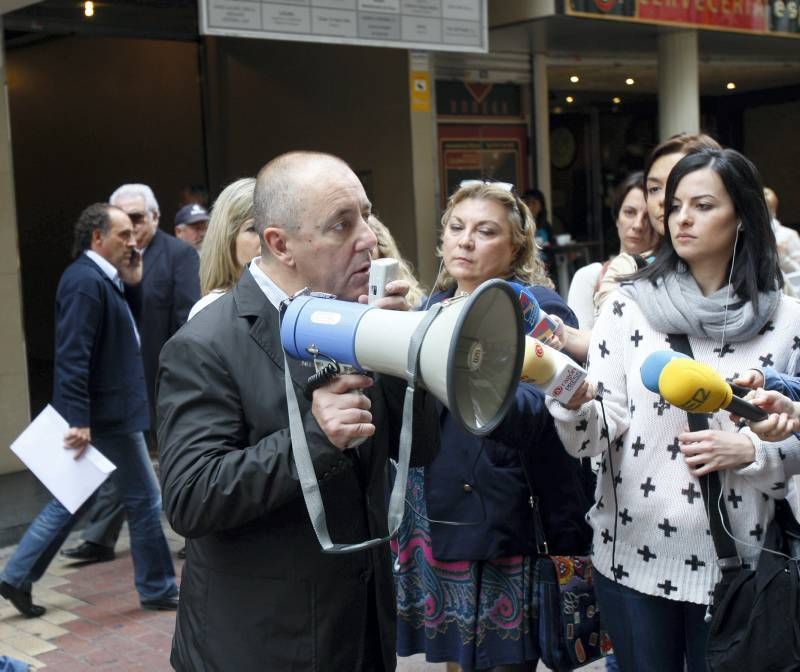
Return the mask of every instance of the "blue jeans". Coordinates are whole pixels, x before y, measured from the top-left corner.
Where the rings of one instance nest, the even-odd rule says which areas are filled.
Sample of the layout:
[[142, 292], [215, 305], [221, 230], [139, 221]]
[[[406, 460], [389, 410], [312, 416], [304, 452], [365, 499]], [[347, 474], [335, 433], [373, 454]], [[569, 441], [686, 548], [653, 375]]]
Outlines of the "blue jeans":
[[0, 655], [0, 672], [28, 672], [30, 668], [28, 664], [20, 660], [3, 655]]
[[619, 669], [626, 672], [706, 672], [705, 651], [709, 627], [704, 621], [706, 606], [648, 595], [616, 583], [595, 571], [594, 576], [596, 594], [605, 626], [608, 630]]
[[[128, 434], [110, 434], [93, 436], [92, 444], [118, 467], [110, 476], [119, 492], [129, 523], [135, 584], [141, 600], [178, 595], [173, 564], [161, 524], [161, 495], [142, 432]], [[42, 576], [66, 538], [82, 510], [71, 515], [57, 500], [52, 499], [31, 524], [0, 575], [1, 580], [17, 588], [30, 591], [32, 584]]]

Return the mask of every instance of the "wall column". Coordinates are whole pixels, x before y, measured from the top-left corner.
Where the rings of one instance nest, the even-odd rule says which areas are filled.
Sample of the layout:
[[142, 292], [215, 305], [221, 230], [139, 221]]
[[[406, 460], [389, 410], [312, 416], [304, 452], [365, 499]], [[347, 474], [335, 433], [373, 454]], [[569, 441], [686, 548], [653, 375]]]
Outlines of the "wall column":
[[29, 421], [29, 400], [26, 355], [22, 318], [21, 282], [15, 198], [13, 164], [11, 147], [9, 102], [3, 36], [3, 18], [0, 14], [0, 303], [3, 307], [3, 315], [0, 321], [0, 475], [25, 469], [21, 463], [7, 447], [25, 427]]
[[532, 74], [532, 106], [535, 152], [535, 167], [536, 175], [535, 186], [542, 191], [548, 204], [552, 209], [549, 128], [549, 108], [548, 89], [547, 56], [543, 41], [534, 30], [531, 34]]
[[658, 78], [659, 86], [658, 96], [659, 106], [659, 137], [660, 141], [680, 132], [695, 133], [700, 132], [699, 86], [698, 39], [697, 31], [687, 31], [664, 33], [659, 36]]
[[435, 249], [438, 237], [439, 215], [439, 191], [435, 93], [434, 70], [430, 55], [425, 52], [409, 52], [410, 119], [416, 241], [416, 268], [417, 276], [423, 285], [432, 290], [438, 268], [435, 256]]

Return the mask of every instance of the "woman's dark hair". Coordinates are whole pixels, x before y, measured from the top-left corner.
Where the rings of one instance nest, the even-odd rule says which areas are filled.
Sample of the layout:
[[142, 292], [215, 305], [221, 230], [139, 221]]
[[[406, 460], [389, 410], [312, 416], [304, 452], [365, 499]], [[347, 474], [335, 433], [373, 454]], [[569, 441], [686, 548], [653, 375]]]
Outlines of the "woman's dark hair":
[[547, 206], [544, 194], [540, 189], [534, 188], [525, 191], [521, 199], [526, 203], [530, 200], [537, 200], [540, 204], [540, 214], [535, 218], [537, 227], [541, 227], [547, 223], [548, 223], [548, 217]]
[[94, 203], [82, 211], [74, 227], [74, 234], [72, 252], [73, 258], [77, 258], [82, 252], [90, 248], [91, 244], [92, 234], [94, 230], [99, 230], [104, 233], [108, 232], [110, 224], [110, 216], [109, 211], [112, 206], [105, 203]]
[[[683, 178], [693, 172], [707, 168], [713, 170], [720, 178], [733, 204], [737, 219], [742, 225], [737, 246], [737, 254], [731, 281], [734, 289], [740, 298], [753, 302], [754, 308], [758, 309], [758, 293], [772, 290], [783, 285], [783, 277], [780, 270], [775, 238], [771, 226], [771, 219], [764, 197], [761, 179], [753, 163], [737, 151], [730, 149], [703, 149], [682, 158], [670, 172], [665, 189], [665, 209], [668, 213], [678, 185]], [[646, 278], [654, 284], [658, 278], [676, 272], [680, 258], [674, 248], [671, 235], [666, 235], [652, 264], [632, 276], [631, 279]], [[669, 232], [669, 213], [665, 218], [665, 230]]]
[[629, 192], [635, 189], [641, 189], [644, 193], [644, 173], [641, 171], [637, 171], [628, 175], [615, 189], [613, 193], [612, 213], [613, 221], [616, 223], [622, 205]]
[[706, 149], [722, 149], [718, 142], [710, 136], [702, 133], [697, 134], [679, 133], [668, 138], [653, 149], [650, 154], [645, 165], [643, 173], [643, 183], [645, 182], [655, 161], [664, 156], [677, 153], [684, 154], [691, 154]]

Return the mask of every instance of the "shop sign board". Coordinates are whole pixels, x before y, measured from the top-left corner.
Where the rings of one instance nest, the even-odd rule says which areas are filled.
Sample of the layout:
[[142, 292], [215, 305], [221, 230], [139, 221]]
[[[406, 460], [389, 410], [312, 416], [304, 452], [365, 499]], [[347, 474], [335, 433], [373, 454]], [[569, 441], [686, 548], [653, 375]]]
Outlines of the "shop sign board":
[[200, 34], [242, 37], [390, 47], [437, 51], [488, 52], [487, 0], [199, 0]]
[[617, 20], [662, 24], [703, 29], [743, 32], [784, 37], [800, 37], [800, 0], [563, 0], [564, 12], [569, 15]]

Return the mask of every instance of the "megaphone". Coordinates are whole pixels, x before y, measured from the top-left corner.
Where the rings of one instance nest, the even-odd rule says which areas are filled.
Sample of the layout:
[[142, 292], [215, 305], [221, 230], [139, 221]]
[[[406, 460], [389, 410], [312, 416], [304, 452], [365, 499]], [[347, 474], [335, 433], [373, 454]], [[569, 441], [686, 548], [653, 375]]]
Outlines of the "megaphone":
[[501, 422], [514, 398], [525, 349], [521, 314], [517, 297], [504, 280], [488, 280], [469, 295], [448, 299], [426, 311], [405, 312], [380, 309], [367, 305], [311, 296], [297, 296], [291, 300], [282, 318], [281, 339], [286, 353], [295, 359], [310, 360], [320, 356], [352, 367], [356, 370], [377, 372], [408, 379], [408, 353], [413, 338], [421, 338], [417, 384], [425, 388], [448, 408], [454, 420], [466, 431], [479, 436], [488, 434]]
[[765, 420], [768, 416], [767, 412], [734, 395], [731, 386], [711, 367], [688, 358], [674, 358], [665, 365], [659, 377], [659, 388], [661, 396], [670, 403], [687, 411], [697, 413], [711, 413], [724, 409], [753, 421]]

